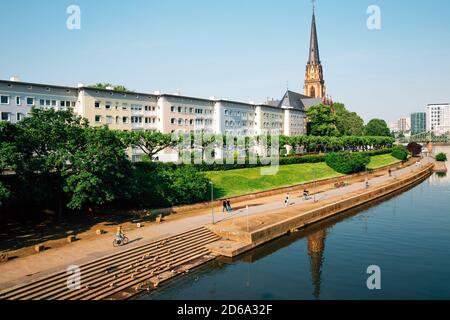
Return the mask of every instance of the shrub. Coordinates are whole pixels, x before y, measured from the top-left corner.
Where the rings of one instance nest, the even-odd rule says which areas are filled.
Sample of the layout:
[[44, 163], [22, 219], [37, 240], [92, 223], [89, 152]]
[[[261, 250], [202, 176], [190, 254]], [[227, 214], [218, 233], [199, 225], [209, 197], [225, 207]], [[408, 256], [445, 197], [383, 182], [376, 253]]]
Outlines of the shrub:
[[422, 151], [422, 146], [419, 144], [415, 142], [412, 142], [408, 144], [407, 149], [414, 157], [420, 155]]
[[437, 162], [438, 161], [443, 162], [447, 161], [447, 157], [446, 153], [440, 153], [438, 154], [437, 154], [435, 158]]
[[348, 174], [360, 172], [365, 170], [367, 166], [370, 162], [370, 156], [364, 153], [357, 153], [343, 152], [341, 153], [331, 153], [326, 156], [326, 161], [327, 165], [336, 171], [343, 174]]
[[408, 152], [406, 148], [401, 146], [398, 146], [394, 148], [391, 154], [394, 157], [399, 160], [404, 161], [408, 159]]

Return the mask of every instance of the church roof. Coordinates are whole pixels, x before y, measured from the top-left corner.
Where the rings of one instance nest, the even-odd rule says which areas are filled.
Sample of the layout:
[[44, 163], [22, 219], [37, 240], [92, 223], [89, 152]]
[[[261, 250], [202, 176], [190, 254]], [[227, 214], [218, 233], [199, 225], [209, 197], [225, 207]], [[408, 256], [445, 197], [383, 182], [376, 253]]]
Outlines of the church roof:
[[308, 64], [321, 64], [320, 58], [318, 41], [316, 25], [315, 18], [315, 12], [313, 11], [312, 23], [311, 32], [310, 48]]
[[278, 106], [280, 108], [284, 108], [293, 109], [301, 111], [306, 111], [312, 106], [322, 103], [322, 99], [318, 98], [312, 98], [293, 91], [288, 90], [284, 96], [281, 100]]

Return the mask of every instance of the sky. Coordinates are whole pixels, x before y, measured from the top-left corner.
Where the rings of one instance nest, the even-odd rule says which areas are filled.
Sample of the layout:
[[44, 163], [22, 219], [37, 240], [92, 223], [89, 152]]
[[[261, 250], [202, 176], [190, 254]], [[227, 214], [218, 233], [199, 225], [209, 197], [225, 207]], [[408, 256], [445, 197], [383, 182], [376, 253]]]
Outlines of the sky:
[[[213, 97], [243, 101], [264, 102], [268, 97], [280, 99], [287, 88], [302, 92], [309, 47], [312, 7], [310, 0], [63, 0], [0, 0], [0, 40], [2, 44], [0, 52], [0, 79], [7, 79], [14, 74], [23, 81], [63, 85], [91, 84], [102, 82], [124, 85], [134, 91], [150, 93], [156, 91], [208, 98]], [[334, 100], [344, 103], [349, 109], [358, 113], [367, 121], [373, 118], [381, 118], [390, 121], [417, 111], [425, 111], [425, 104], [450, 102], [450, 0], [316, 0], [316, 17], [320, 50], [327, 90]], [[79, 5], [81, 12], [81, 30], [70, 30], [65, 26], [69, 15], [66, 11], [70, 5]], [[378, 5], [381, 11], [381, 30], [368, 30], [366, 22], [369, 17], [366, 9], [371, 5]]]

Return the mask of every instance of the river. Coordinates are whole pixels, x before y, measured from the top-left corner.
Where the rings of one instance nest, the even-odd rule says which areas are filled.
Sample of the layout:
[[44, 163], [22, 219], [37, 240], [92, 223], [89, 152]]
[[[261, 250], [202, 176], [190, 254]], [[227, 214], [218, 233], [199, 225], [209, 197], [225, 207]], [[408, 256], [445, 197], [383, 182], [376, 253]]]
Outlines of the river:
[[[195, 299], [218, 300], [244, 299], [267, 300], [289, 299], [298, 300], [335, 299], [450, 299], [450, 176], [435, 174], [424, 182], [408, 190], [364, 207], [350, 211], [290, 235], [274, 241], [234, 260], [219, 259], [165, 285], [156, 291], [139, 298], [144, 300], [172, 299], [176, 300]], [[374, 265], [379, 266], [381, 273], [381, 290], [369, 290], [367, 286], [367, 268]], [[450, 154], [450, 148], [440, 149]]]

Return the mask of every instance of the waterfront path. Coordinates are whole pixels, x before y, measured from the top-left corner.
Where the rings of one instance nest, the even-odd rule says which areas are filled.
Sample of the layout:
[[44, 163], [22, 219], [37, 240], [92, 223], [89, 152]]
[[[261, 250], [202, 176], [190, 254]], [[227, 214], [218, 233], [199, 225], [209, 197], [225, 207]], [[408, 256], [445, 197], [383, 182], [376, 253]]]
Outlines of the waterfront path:
[[[37, 254], [9, 261], [0, 265], [0, 290], [19, 284], [28, 282], [55, 272], [64, 270], [71, 265], [81, 265], [93, 260], [172, 236], [210, 224], [212, 220], [212, 210], [200, 210], [202, 211], [177, 215], [173, 217], [168, 217], [166, 221], [161, 224], [151, 224], [142, 228], [126, 232], [131, 242], [128, 246], [116, 249], [112, 247], [113, 235], [100, 236], [88, 241], [79, 241], [63, 247], [53, 249]], [[232, 214], [222, 213], [222, 208], [215, 208], [215, 221], [217, 222], [279, 210], [284, 208], [285, 194], [277, 195], [234, 204], [235, 210]], [[329, 200], [367, 188], [364, 182], [365, 177], [361, 176], [348, 186], [337, 189], [330, 186], [324, 186], [311, 190], [316, 201]], [[391, 178], [387, 172], [382, 172], [370, 178], [370, 187], [376, 187], [392, 181], [401, 176], [409, 174], [414, 171], [419, 170], [418, 166], [413, 165], [394, 171]], [[300, 194], [290, 194], [290, 203], [289, 208], [295, 207], [301, 210], [303, 205], [307, 205], [311, 200], [305, 201]], [[423, 166], [433, 160], [424, 159]]]

